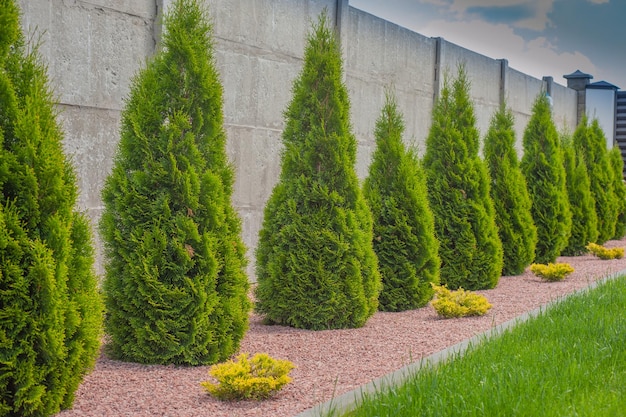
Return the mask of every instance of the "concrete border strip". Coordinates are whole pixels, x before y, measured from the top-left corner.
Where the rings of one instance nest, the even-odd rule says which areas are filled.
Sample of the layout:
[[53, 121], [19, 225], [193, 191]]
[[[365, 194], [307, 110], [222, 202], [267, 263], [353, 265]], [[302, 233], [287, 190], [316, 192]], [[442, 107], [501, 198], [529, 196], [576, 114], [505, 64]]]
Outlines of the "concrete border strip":
[[397, 385], [406, 380], [419, 371], [423, 366], [432, 366], [463, 354], [469, 347], [477, 345], [492, 337], [497, 336], [521, 323], [538, 316], [554, 305], [572, 296], [594, 288], [607, 281], [626, 274], [626, 269], [607, 275], [595, 281], [586, 287], [555, 299], [537, 308], [476, 335], [457, 344], [423, 358], [418, 362], [412, 363], [388, 374], [375, 379], [366, 384], [323, 403], [319, 404], [296, 415], [295, 417], [308, 417], [341, 416], [354, 408], [363, 396], [373, 394], [387, 387]]

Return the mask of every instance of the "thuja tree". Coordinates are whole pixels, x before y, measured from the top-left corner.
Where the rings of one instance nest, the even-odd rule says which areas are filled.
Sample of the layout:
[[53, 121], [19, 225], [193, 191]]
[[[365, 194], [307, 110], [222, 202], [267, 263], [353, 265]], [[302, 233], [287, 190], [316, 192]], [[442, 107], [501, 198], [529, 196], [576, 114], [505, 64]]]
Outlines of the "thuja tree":
[[572, 217], [570, 209], [566, 185], [566, 176], [559, 136], [552, 120], [551, 111], [548, 99], [545, 94], [539, 94], [534, 101], [531, 117], [524, 131], [523, 142], [524, 152], [521, 163], [522, 170], [526, 178], [532, 205], [531, 211], [538, 235], [535, 262], [540, 263], [547, 263], [554, 262], [567, 245], [572, 225]]
[[617, 216], [615, 230], [614, 239], [621, 239], [626, 233], [626, 184], [624, 183], [623, 170], [624, 164], [620, 148], [617, 146], [613, 146], [609, 152], [609, 157], [610, 163], [613, 173], [613, 188], [617, 204]]
[[94, 258], [88, 219], [76, 210], [77, 186], [73, 168], [64, 154], [62, 146], [63, 134], [58, 123], [46, 69], [37, 51], [37, 46], [26, 44], [19, 28], [19, 9], [13, 0], [0, 0], [0, 226], [0, 416], [49, 416], [71, 406], [75, 391], [85, 375], [92, 369], [99, 350], [102, 324], [103, 308], [93, 267]]
[[426, 304], [432, 297], [434, 291], [431, 284], [439, 284], [439, 269], [438, 244], [434, 232], [434, 219], [428, 203], [424, 173], [415, 154], [405, 148], [402, 139], [404, 128], [403, 118], [399, 111], [394, 97], [388, 94], [375, 128], [376, 148], [364, 186], [364, 195], [373, 214], [374, 224], [374, 236], [373, 245], [378, 258], [383, 287], [379, 297], [379, 309], [385, 311], [400, 311], [418, 308]]
[[342, 62], [338, 41], [324, 10], [308, 37], [304, 57], [304, 67], [292, 86], [293, 97], [285, 112], [285, 127], [282, 137], [284, 148], [282, 155], [280, 178], [267, 203], [256, 256], [256, 268], [258, 283], [256, 290], [256, 309], [270, 322], [311, 329], [346, 328], [362, 326], [377, 309], [380, 280], [375, 253], [372, 244], [372, 216], [361, 191], [354, 167], [356, 156], [356, 141], [351, 131], [347, 90], [342, 81]]
[[440, 243], [439, 253], [441, 260], [440, 281], [452, 289], [460, 287], [471, 290], [494, 288], [498, 283], [503, 263], [503, 252], [495, 221], [495, 210], [490, 196], [489, 175], [485, 164], [478, 155], [479, 135], [475, 122], [474, 110], [469, 95], [469, 83], [464, 67], [460, 65], [458, 74], [451, 87], [447, 76], [433, 112], [432, 123], [426, 142], [426, 150], [423, 161], [427, 177], [429, 203], [435, 218], [435, 234]]
[[236, 351], [247, 328], [250, 305], [247, 295], [249, 285], [244, 269], [246, 263], [244, 249], [240, 236], [240, 220], [231, 204], [234, 176], [225, 151], [226, 138], [223, 125], [222, 89], [214, 63], [211, 30], [205, 10], [201, 9], [197, 0], [176, 0], [164, 18], [164, 33], [162, 49], [134, 79], [128, 101], [122, 115], [121, 136], [112, 172], [107, 179], [103, 192], [105, 208], [100, 223], [106, 254], [105, 300], [108, 313], [104, 326], [110, 336], [109, 351], [114, 358], [143, 363], [210, 364], [227, 358]]
[[596, 118], [590, 123], [585, 115], [574, 132], [573, 139], [574, 145], [583, 155], [590, 182], [590, 189], [595, 202], [595, 208], [598, 220], [598, 236], [597, 243], [602, 244], [613, 237], [615, 233], [618, 211], [618, 203], [615, 195], [613, 183], [613, 175], [606, 145], [606, 139]]
[[583, 156], [575, 147], [571, 136], [565, 135], [561, 139], [566, 175], [566, 184], [571, 213], [572, 213], [572, 228], [568, 243], [562, 253], [563, 255], [572, 256], [576, 256], [587, 252], [586, 245], [591, 242], [596, 242], [598, 235], [597, 225], [598, 221], [595, 209], [595, 202], [591, 193], [590, 186], [590, 182]]
[[507, 275], [519, 275], [534, 260], [537, 241], [537, 232], [531, 213], [531, 202], [527, 187], [526, 180], [521, 170], [519, 161], [515, 146], [514, 120], [511, 111], [504, 104], [492, 117], [489, 129], [485, 138], [483, 153], [489, 172], [491, 180], [490, 194], [494, 203], [499, 236], [503, 247], [504, 260], [502, 274]]

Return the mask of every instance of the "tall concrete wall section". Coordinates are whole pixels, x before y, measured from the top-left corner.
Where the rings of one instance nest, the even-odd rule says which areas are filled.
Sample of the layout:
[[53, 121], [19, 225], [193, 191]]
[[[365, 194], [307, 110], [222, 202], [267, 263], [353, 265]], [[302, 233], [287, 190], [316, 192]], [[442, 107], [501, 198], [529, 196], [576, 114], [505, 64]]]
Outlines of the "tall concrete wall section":
[[[27, 36], [41, 37], [41, 55], [47, 66], [52, 87], [58, 100], [59, 120], [65, 131], [64, 146], [76, 169], [80, 190], [78, 208], [86, 211], [95, 226], [102, 209], [100, 191], [112, 164], [112, 159], [119, 136], [119, 122], [123, 101], [129, 90], [132, 77], [154, 51], [155, 43], [153, 34], [156, 5], [154, 0], [17, 0], [22, 12], [22, 27]], [[100, 274], [102, 270], [100, 243], [96, 241], [98, 257], [97, 268]]]
[[351, 100], [351, 112], [353, 127], [358, 143], [357, 175], [363, 179], [367, 174], [371, 157], [375, 147], [374, 128], [385, 100], [385, 91], [389, 90], [394, 93], [405, 120], [405, 142], [423, 152], [425, 138], [430, 127], [433, 102], [435, 55], [435, 40], [428, 38], [355, 8], [349, 8], [348, 43], [343, 46], [346, 51], [346, 82]]

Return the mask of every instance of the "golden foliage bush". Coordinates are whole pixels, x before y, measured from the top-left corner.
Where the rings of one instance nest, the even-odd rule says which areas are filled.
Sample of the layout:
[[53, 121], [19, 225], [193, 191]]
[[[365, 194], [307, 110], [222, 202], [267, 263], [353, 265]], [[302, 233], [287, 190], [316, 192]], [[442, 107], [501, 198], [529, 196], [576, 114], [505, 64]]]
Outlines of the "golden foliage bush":
[[444, 318], [449, 318], [471, 316], [477, 316], [484, 315], [492, 306], [484, 296], [472, 292], [461, 288], [455, 291], [450, 290], [444, 286], [438, 286], [433, 284], [436, 298], [431, 303], [438, 315]]
[[573, 272], [574, 272], [574, 268], [570, 265], [566, 263], [550, 263], [546, 264], [534, 264], [530, 265], [530, 270], [537, 276], [547, 281], [559, 281], [563, 280], [566, 276]]
[[242, 400], [246, 399], [261, 400], [269, 398], [290, 382], [289, 372], [295, 367], [293, 363], [287, 360], [272, 359], [268, 354], [258, 353], [249, 359], [247, 354], [238, 355], [235, 361], [231, 360], [226, 362], [214, 365], [209, 370], [209, 375], [218, 382], [204, 381], [200, 383], [210, 395], [222, 400]]
[[603, 260], [616, 259], [620, 259], [624, 257], [624, 248], [618, 247], [610, 249], [600, 245], [593, 243], [589, 243], [585, 248], [592, 254]]

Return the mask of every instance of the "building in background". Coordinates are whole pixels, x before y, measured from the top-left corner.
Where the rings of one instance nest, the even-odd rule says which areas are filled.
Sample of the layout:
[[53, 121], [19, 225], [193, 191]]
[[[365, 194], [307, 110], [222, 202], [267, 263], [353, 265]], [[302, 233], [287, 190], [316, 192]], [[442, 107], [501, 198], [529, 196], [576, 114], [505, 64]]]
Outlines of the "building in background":
[[619, 91], [619, 87], [605, 81], [590, 82], [593, 76], [577, 70], [571, 74], [563, 75], [567, 80], [567, 87], [577, 91], [577, 121], [579, 122], [585, 113], [589, 119], [597, 119], [606, 136], [607, 142], [607, 147], [619, 146], [622, 154], [622, 158], [626, 161], [626, 91]]

